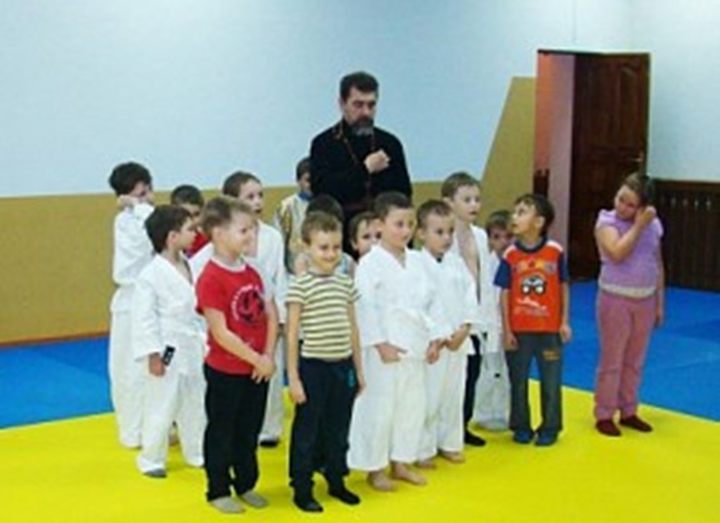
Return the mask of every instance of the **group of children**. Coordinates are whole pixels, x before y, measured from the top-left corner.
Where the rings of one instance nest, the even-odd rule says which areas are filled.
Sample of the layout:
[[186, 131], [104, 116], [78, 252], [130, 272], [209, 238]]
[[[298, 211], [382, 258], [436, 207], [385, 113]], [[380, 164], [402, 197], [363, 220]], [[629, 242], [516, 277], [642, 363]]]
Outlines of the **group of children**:
[[[343, 252], [343, 215], [338, 203], [326, 195], [312, 196], [306, 159], [297, 168], [298, 193], [283, 201], [274, 216], [274, 228], [262, 222], [263, 188], [258, 177], [239, 171], [225, 179], [221, 196], [204, 203], [199, 190], [185, 185], [172, 192], [171, 205], [153, 206], [152, 181], [148, 169], [134, 162], [116, 166], [109, 181], [118, 196], [113, 275], [118, 287], [111, 306], [110, 369], [113, 399], [122, 445], [141, 449], [136, 464], [149, 477], [165, 477], [169, 437], [175, 426], [186, 462], [207, 471], [207, 500], [221, 512], [236, 513], [244, 510], [231, 491], [249, 506], [264, 507], [268, 502], [254, 490], [259, 475], [256, 445], [276, 446], [282, 433], [284, 375], [295, 410], [290, 441], [289, 473], [294, 503], [305, 512], [323, 511], [313, 494], [313, 473], [320, 470], [327, 480], [331, 496], [353, 506], [361, 501], [343, 482], [350, 469], [366, 471], [368, 483], [379, 492], [395, 490], [394, 479], [420, 485], [427, 483], [421, 470], [434, 468], [434, 457], [462, 464], [464, 444], [482, 446], [486, 441], [469, 430], [471, 419], [491, 430], [511, 429], [515, 442], [552, 446], [562, 428], [560, 381], [563, 343], [569, 341], [567, 271], [562, 247], [546, 238], [554, 210], [544, 197], [528, 194], [518, 199], [513, 213], [499, 211], [489, 218], [487, 231], [475, 225], [481, 206], [478, 180], [465, 173], [452, 174], [443, 183], [440, 198], [427, 201], [416, 209], [402, 193], [379, 194], [372, 211], [356, 215], [347, 227], [355, 258]], [[531, 358], [538, 360], [541, 380], [542, 423], [537, 431], [531, 426], [527, 385]], [[420, 249], [409, 248], [415, 239], [423, 245]]]

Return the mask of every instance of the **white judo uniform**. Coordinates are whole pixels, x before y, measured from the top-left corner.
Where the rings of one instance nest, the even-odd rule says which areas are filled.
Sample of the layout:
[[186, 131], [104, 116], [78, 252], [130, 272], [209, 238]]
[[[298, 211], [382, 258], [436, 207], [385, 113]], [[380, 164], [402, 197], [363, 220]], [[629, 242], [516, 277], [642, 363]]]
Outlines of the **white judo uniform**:
[[[203, 465], [202, 441], [206, 422], [204, 407], [205, 382], [202, 372], [206, 335], [203, 323], [195, 310], [196, 300], [194, 285], [163, 256], [157, 254], [151, 262], [141, 273], [137, 280], [133, 297], [132, 322], [132, 341], [135, 358], [143, 365], [145, 391], [143, 417], [142, 450], [137, 459], [138, 466], [142, 472], [165, 468], [168, 449], [168, 437], [173, 421], [177, 425], [183, 456], [188, 464], [198, 467]], [[148, 355], [155, 353], [163, 354], [167, 347], [172, 347], [174, 352], [163, 376], [157, 377], [148, 372]]]
[[145, 202], [123, 210], [116, 215], [114, 225], [113, 280], [117, 286], [110, 305], [111, 316], [108, 356], [112, 403], [116, 416], [121, 444], [130, 448], [138, 447], [141, 443], [143, 392], [143, 370], [141, 364], [135, 360], [132, 348], [131, 331], [131, 308], [136, 279], [142, 270], [150, 263], [153, 253], [153, 248], [144, 226], [145, 221], [154, 208]]
[[[274, 228], [259, 221], [259, 227], [257, 245], [257, 257], [246, 256], [245, 260], [259, 272], [267, 289], [271, 289], [274, 295], [279, 317], [279, 323], [284, 325], [286, 318], [286, 307], [284, 301], [287, 290], [287, 272], [285, 266], [284, 246], [281, 234]], [[284, 417], [284, 400], [283, 395], [285, 364], [285, 338], [280, 331], [275, 352], [276, 371], [269, 383], [268, 396], [265, 416], [260, 435], [260, 440], [278, 440], [282, 433]], [[210, 242], [190, 259], [191, 267], [196, 280], [213, 254], [213, 247]]]
[[[510, 400], [510, 384], [503, 343], [502, 325], [500, 319], [495, 323], [490, 325], [482, 356], [481, 368], [476, 390], [476, 398], [473, 415], [473, 421], [479, 425], [490, 430], [503, 430], [508, 428]], [[493, 281], [501, 260], [493, 251], [489, 258], [489, 268]], [[500, 316], [500, 297], [501, 289], [493, 285], [491, 299]]]
[[[358, 323], [362, 347], [363, 368], [366, 380], [366, 389], [355, 401], [350, 429], [348, 462], [349, 468], [366, 471], [375, 471], [386, 467], [390, 462], [411, 463], [418, 459], [421, 434], [426, 414], [425, 365], [426, 350], [431, 340], [439, 337], [438, 326], [432, 319], [432, 286], [427, 278], [418, 252], [406, 249], [404, 266], [391, 254], [380, 246], [376, 246], [361, 259], [356, 272], [356, 286], [360, 294], [357, 304]], [[376, 345], [383, 342], [387, 342], [406, 350], [399, 362], [383, 363]]]
[[[463, 450], [464, 440], [463, 406], [467, 361], [467, 357], [472, 348], [469, 336], [455, 352], [444, 347], [440, 352], [440, 356], [436, 364], [428, 364], [426, 370], [427, 412], [420, 445], [419, 460], [426, 460], [436, 455], [438, 450], [450, 452], [459, 452]], [[439, 304], [442, 317], [435, 320], [446, 325], [450, 335], [463, 325], [476, 323], [478, 319], [478, 307], [476, 285], [463, 260], [453, 252], [446, 253], [440, 261], [423, 248], [421, 255], [423, 265], [429, 280], [434, 284], [434, 298]]]

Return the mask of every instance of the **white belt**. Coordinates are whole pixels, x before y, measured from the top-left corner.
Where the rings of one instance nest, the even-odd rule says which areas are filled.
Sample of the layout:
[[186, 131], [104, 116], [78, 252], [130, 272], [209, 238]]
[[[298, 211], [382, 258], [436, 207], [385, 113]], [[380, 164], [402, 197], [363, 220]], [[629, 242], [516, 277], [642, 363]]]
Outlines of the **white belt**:
[[642, 299], [650, 297], [654, 295], [656, 291], [656, 287], [631, 287], [613, 284], [604, 283], [600, 280], [599, 285], [600, 289], [606, 292], [624, 297], [636, 299]]

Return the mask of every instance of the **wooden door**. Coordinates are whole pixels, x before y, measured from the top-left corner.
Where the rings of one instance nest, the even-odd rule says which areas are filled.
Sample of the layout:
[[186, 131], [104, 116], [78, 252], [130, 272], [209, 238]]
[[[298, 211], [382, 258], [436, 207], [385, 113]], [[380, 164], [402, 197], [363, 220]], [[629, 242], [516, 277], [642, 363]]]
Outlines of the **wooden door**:
[[577, 57], [575, 68], [575, 93], [573, 107], [573, 137], [570, 191], [568, 252], [570, 273], [573, 278], [593, 278], [598, 274], [599, 261], [594, 239], [594, 225], [599, 209], [610, 207], [621, 180], [627, 175], [638, 170], [644, 171], [646, 166], [650, 60], [648, 54], [606, 55], [585, 54]]

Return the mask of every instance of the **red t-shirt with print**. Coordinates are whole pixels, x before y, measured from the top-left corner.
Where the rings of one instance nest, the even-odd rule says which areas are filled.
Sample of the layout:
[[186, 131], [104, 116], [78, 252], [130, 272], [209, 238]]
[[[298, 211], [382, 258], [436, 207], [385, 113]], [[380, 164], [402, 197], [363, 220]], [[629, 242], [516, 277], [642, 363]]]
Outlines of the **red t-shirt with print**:
[[[239, 337], [257, 353], [264, 353], [267, 338], [268, 324], [263, 282], [259, 274], [247, 264], [237, 268], [224, 267], [211, 259], [206, 266], [196, 284], [197, 309], [200, 314], [207, 309], [214, 309], [224, 313], [228, 329]], [[236, 375], [248, 375], [252, 373], [253, 366], [225, 349], [217, 342], [209, 331], [208, 336], [209, 351], [206, 357], [206, 364], [218, 371]]]

